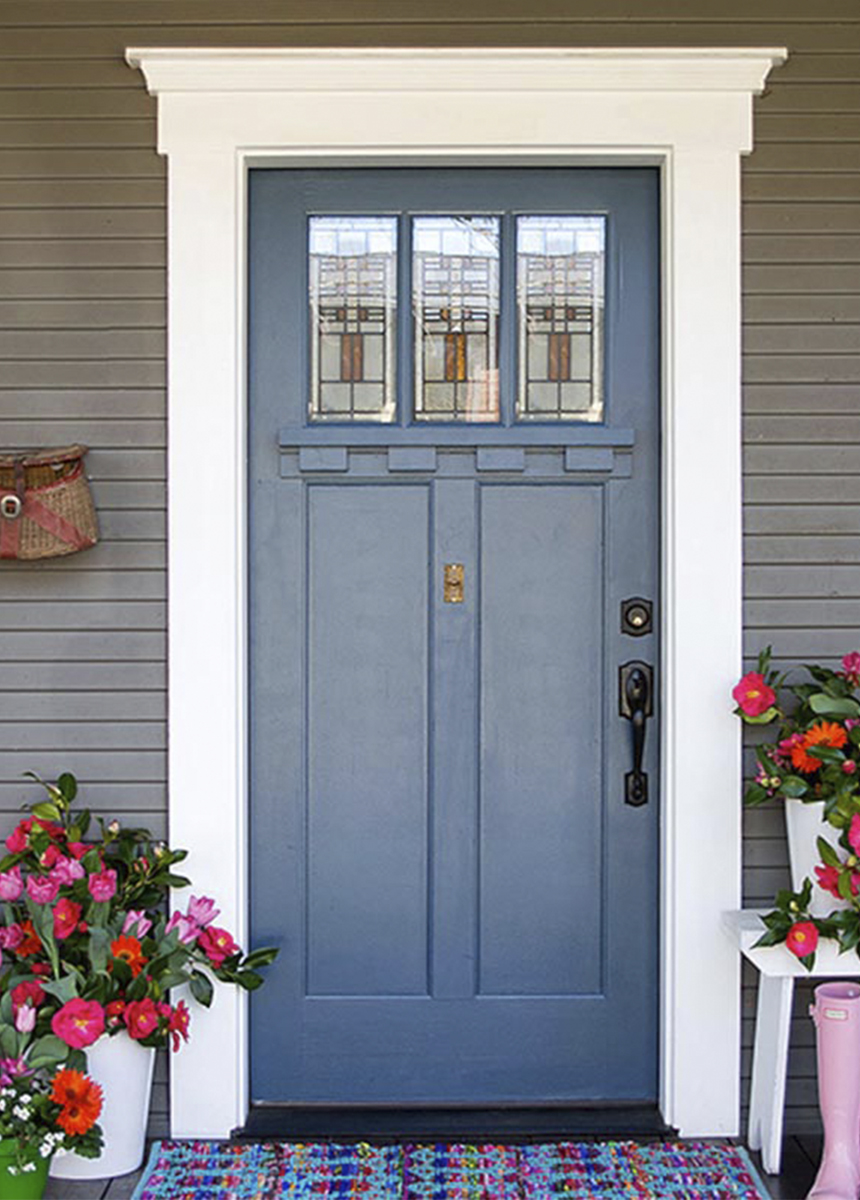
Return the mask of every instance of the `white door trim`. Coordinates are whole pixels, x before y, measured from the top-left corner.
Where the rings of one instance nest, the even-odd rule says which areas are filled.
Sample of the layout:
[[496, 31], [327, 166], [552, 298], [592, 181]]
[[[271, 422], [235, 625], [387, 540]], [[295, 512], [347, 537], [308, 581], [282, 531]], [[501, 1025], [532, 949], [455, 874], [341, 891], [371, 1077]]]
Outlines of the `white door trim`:
[[[752, 98], [787, 52], [780, 49], [630, 50], [130, 49], [126, 56], [158, 97], [159, 152], [168, 155], [169, 301], [169, 794], [171, 839], [193, 851], [189, 869], [198, 886], [218, 897], [226, 924], [247, 941], [247, 650], [244, 260], [246, 175], [249, 164], [459, 163], [658, 164], [662, 172], [663, 312], [661, 1005], [660, 1103], [664, 1119], [687, 1136], [732, 1135], [739, 1129], [739, 956], [720, 929], [720, 913], [740, 907], [740, 736], [728, 695], [741, 663], [740, 249], [740, 155], [751, 150]], [[171, 1089], [173, 1136], [224, 1137], [248, 1112], [248, 1042], [245, 998], [220, 988], [210, 1013], [195, 1012], [190, 1043], [173, 1059]]]

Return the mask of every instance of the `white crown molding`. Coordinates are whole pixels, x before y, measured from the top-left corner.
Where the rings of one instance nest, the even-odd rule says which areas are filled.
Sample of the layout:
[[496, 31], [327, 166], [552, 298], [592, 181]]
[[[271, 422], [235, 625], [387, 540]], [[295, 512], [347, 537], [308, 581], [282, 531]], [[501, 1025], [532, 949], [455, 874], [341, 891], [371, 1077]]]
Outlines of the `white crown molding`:
[[183, 92], [371, 92], [375, 93], [427, 91], [457, 92], [506, 91], [730, 92], [761, 93], [769, 71], [788, 57], [785, 48], [636, 48], [456, 49], [336, 48], [332, 49], [182, 48], [128, 48], [126, 62], [142, 71], [151, 94]]

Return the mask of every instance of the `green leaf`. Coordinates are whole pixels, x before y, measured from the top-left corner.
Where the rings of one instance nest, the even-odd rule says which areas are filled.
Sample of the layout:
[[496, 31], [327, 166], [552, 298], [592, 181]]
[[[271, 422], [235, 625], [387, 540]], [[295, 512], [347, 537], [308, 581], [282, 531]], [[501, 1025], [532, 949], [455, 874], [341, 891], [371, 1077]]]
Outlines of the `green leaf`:
[[276, 958], [279, 952], [278, 948], [272, 947], [263, 947], [255, 950], [248, 954], [244, 960], [242, 968], [253, 969], [270, 965]]
[[817, 840], [817, 846], [818, 852], [825, 865], [840, 867], [842, 863], [837, 853], [831, 844], [820, 835]]
[[253, 991], [259, 988], [264, 982], [263, 977], [254, 971], [246, 970], [242, 970], [237, 973], [236, 978], [236, 982], [247, 991]]
[[43, 820], [56, 821], [60, 819], [61, 813], [59, 808], [55, 804], [45, 801], [32, 806], [31, 811], [33, 815]]
[[29, 1063], [33, 1067], [43, 1066], [64, 1061], [67, 1056], [69, 1047], [59, 1038], [50, 1033], [39, 1038], [32, 1044], [28, 1058]]
[[107, 969], [111, 936], [108, 930], [99, 926], [91, 926], [89, 933], [89, 953], [92, 965], [95, 971], [100, 972]]
[[777, 945], [785, 941], [789, 926], [784, 929], [777, 930], [777, 929], [770, 930], [761, 936], [759, 940], [754, 943], [754, 948], [759, 947], [768, 947]]
[[78, 995], [77, 984], [77, 977], [73, 974], [68, 974], [57, 980], [40, 981], [42, 987], [45, 992], [56, 997], [62, 1005]]
[[779, 709], [774, 706], [772, 706], [757, 716], [749, 715], [739, 708], [734, 709], [746, 724], [756, 726], [770, 724], [779, 713]]
[[842, 763], [845, 759], [844, 754], [839, 750], [833, 747], [821, 744], [808, 747], [807, 752], [811, 757], [817, 758], [823, 762], [828, 763]]
[[783, 778], [780, 790], [786, 796], [790, 798], [801, 798], [806, 795], [809, 790], [809, 785], [800, 777], [792, 775], [788, 775]]
[[751, 807], [759, 805], [765, 802], [769, 797], [768, 793], [764, 788], [757, 784], [750, 784], [744, 794], [744, 803]]
[[180, 888], [190, 886], [191, 882], [188, 878], [179, 875], [169, 874], [166, 878], [166, 883], [173, 888]]
[[0, 1028], [0, 1049], [2, 1049], [3, 1056], [9, 1058], [17, 1058], [19, 1053], [18, 1046], [19, 1041], [17, 1033], [13, 1026], [5, 1025]]
[[837, 882], [837, 888], [842, 899], [850, 901], [853, 895], [851, 887], [851, 880], [849, 872], [841, 872]]
[[846, 717], [860, 717], [860, 703], [850, 698], [839, 698], [820, 692], [809, 697], [808, 705], [815, 714], [823, 716]]
[[78, 787], [76, 777], [68, 772], [60, 775], [57, 781], [57, 785], [65, 801], [70, 804], [74, 801], [77, 795]]
[[210, 979], [202, 972], [195, 970], [192, 973], [189, 981], [191, 993], [197, 1001], [205, 1007], [209, 1007], [212, 1001], [214, 989]]
[[814, 968], [815, 960], [815, 952], [798, 959], [808, 972]]

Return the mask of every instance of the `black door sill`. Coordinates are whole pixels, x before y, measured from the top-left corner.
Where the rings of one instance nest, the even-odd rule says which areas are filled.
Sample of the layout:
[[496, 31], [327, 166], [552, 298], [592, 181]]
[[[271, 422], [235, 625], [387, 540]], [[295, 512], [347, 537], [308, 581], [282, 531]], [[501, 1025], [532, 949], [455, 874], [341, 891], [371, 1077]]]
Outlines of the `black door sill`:
[[292, 1140], [384, 1140], [395, 1141], [480, 1139], [533, 1140], [568, 1140], [574, 1138], [609, 1138], [662, 1139], [674, 1136], [676, 1132], [666, 1125], [654, 1104], [632, 1105], [472, 1108], [421, 1108], [399, 1107], [257, 1105], [252, 1108], [246, 1124], [233, 1133], [237, 1140], [281, 1139]]

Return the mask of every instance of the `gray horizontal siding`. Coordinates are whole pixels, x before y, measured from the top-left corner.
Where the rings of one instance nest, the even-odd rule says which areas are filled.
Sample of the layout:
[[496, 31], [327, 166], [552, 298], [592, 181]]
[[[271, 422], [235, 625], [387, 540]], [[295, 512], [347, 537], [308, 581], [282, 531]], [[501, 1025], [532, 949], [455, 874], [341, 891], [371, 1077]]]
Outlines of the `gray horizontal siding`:
[[[364, 0], [93, 0], [0, 0], [0, 446], [24, 446], [82, 440], [94, 446], [88, 462], [104, 538], [98, 548], [64, 562], [0, 565], [0, 810], [10, 820], [26, 792], [19, 771], [77, 769], [94, 806], [165, 829], [164, 743], [165, 733], [165, 164], [154, 151], [155, 107], [138, 76], [121, 61], [127, 45], [788, 45], [791, 57], [756, 104], [756, 149], [743, 169], [746, 652], [772, 641], [781, 664], [814, 655], [834, 658], [860, 644], [860, 19], [856, 0], [821, 0], [813, 14], [806, 0], [477, 0]], [[788, 879], [780, 811], [767, 807], [744, 815], [747, 898], [764, 903]], [[801, 987], [796, 1006], [787, 1112], [789, 1129], [816, 1127], [811, 1034]], [[744, 1086], [747, 1090], [756, 982], [748, 970], [744, 980]], [[163, 1133], [167, 1101], [164, 1063], [158, 1065], [153, 1128]]]

